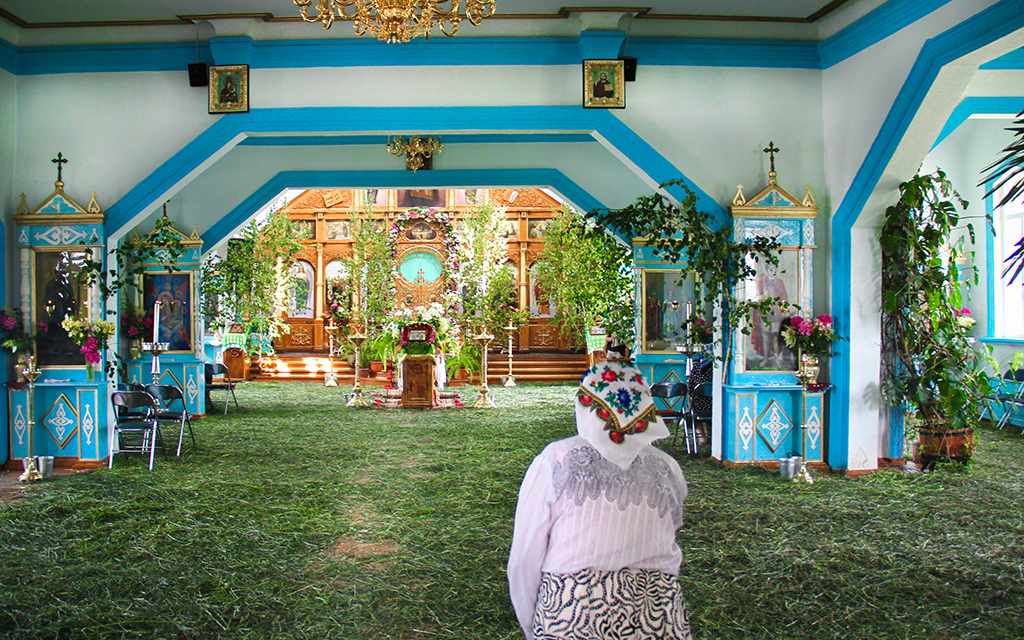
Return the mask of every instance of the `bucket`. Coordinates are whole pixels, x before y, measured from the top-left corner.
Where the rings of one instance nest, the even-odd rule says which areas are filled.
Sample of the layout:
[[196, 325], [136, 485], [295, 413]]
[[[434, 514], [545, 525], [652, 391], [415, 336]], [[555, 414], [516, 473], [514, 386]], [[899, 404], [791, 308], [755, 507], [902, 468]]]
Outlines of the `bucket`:
[[54, 456], [39, 456], [37, 459], [37, 467], [42, 478], [48, 478], [52, 476], [54, 460]]
[[780, 477], [785, 478], [792, 478], [792, 466], [789, 458], [779, 458], [779, 471]]

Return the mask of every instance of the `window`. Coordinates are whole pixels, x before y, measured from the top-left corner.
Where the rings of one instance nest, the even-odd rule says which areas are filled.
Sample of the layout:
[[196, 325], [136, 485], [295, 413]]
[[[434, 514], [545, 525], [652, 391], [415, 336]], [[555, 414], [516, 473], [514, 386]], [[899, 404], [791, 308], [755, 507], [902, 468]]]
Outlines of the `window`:
[[[995, 336], [1011, 338], [1024, 338], [1024, 271], [1013, 283], [1009, 283], [1010, 273], [1005, 278], [1001, 275], [1005, 267], [1005, 260], [1013, 251], [1017, 242], [1024, 236], [1024, 199], [1019, 197], [1005, 205], [994, 209], [993, 215], [996, 234], [994, 250], [994, 261], [992, 277], [994, 283], [995, 311]], [[1000, 202], [1006, 189], [1000, 189], [993, 197], [993, 203]]]

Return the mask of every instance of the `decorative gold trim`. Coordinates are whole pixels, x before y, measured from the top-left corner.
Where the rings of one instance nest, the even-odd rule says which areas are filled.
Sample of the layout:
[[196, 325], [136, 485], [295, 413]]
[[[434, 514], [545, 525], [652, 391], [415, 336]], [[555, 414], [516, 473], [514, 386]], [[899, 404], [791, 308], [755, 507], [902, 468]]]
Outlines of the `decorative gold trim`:
[[15, 223], [20, 226], [46, 226], [59, 224], [62, 225], [76, 225], [103, 224], [105, 220], [105, 214], [91, 214], [87, 213], [75, 214], [32, 214], [15, 215], [14, 218]]

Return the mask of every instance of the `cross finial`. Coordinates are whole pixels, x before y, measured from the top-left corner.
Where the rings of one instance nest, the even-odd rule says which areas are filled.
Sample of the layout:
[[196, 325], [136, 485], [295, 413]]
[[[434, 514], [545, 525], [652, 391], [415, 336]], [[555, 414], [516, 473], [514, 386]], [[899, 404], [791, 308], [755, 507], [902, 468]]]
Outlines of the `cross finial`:
[[768, 147], [762, 150], [770, 155], [770, 172], [775, 174], [774, 158], [774, 154], [779, 152], [781, 150], [773, 145], [775, 144], [771, 140]]
[[68, 162], [67, 158], [63, 158], [62, 154], [63, 153], [59, 152], [57, 158], [51, 160], [52, 162], [57, 164], [58, 169], [58, 173], [57, 182], [62, 184], [62, 165]]

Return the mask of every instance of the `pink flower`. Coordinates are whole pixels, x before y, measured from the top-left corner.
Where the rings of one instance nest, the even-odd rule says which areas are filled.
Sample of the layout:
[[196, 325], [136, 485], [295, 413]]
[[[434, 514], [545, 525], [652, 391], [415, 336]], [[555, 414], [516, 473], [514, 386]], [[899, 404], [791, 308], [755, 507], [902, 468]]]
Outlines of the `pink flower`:
[[133, 337], [139, 334], [139, 330], [137, 327], [133, 326], [128, 328], [128, 335]]
[[3, 316], [2, 321], [2, 326], [4, 330], [10, 330], [15, 328], [18, 322], [11, 316]]
[[794, 317], [790, 320], [790, 326], [791, 326], [795, 328], [799, 327], [803, 322], [802, 318], [798, 316]]
[[128, 320], [127, 316], [122, 315], [120, 318], [120, 325], [123, 326], [127, 326], [128, 324]]
[[144, 318], [144, 326], [147, 328], [152, 328], [153, 324], [153, 318], [148, 316]]
[[808, 336], [812, 334], [813, 330], [813, 326], [809, 323], [805, 322], [796, 327], [797, 330], [800, 335], [804, 335]]
[[90, 337], [86, 340], [84, 348], [92, 350], [96, 350], [98, 346], [98, 342], [95, 337]]
[[823, 324], [827, 325], [831, 325], [833, 321], [829, 315], [822, 314], [817, 317], [817, 320]]
[[40, 329], [40, 330], [44, 332], [48, 332], [48, 324], [44, 321], [39, 321], [36, 326]]

